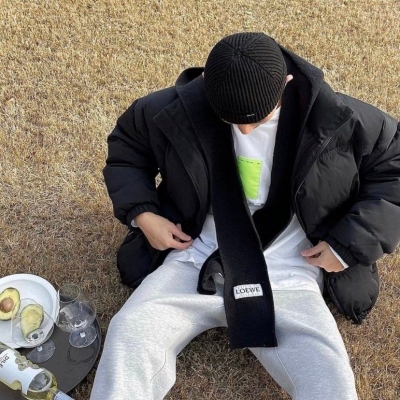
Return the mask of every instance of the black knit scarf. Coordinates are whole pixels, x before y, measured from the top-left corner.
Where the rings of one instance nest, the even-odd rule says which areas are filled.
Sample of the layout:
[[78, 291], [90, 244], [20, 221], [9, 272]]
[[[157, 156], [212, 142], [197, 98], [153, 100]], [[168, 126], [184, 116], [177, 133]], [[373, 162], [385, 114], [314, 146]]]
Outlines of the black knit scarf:
[[[230, 127], [221, 121], [212, 111], [206, 100], [201, 77], [186, 86], [185, 90], [191, 91], [191, 95], [187, 97], [183, 96], [186, 110], [197, 110], [192, 114], [188, 112], [205, 156], [210, 174], [211, 194], [211, 202], [215, 223], [221, 263], [216, 261], [215, 253], [204, 263], [199, 279], [198, 292], [205, 294], [215, 293], [215, 285], [212, 280], [215, 272], [221, 267], [225, 279], [224, 290], [224, 299], [231, 349], [250, 347], [272, 347], [277, 346], [273, 297], [263, 251], [289, 223], [292, 215], [290, 204], [290, 185], [297, 137], [293, 132], [297, 132], [293, 125], [298, 125], [298, 118], [288, 114], [289, 107], [285, 107], [287, 102], [295, 101], [289, 96], [283, 98], [275, 147], [270, 190], [265, 206], [251, 218], [238, 171]], [[281, 119], [287, 122], [281, 125]]]

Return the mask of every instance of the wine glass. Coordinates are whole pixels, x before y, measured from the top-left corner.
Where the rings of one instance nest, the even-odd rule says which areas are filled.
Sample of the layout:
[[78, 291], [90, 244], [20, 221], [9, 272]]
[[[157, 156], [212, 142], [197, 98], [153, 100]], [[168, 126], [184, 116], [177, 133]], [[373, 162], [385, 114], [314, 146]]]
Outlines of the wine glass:
[[88, 346], [93, 343], [97, 336], [96, 328], [92, 326], [93, 323], [96, 317], [96, 305], [87, 297], [79, 286], [74, 284], [65, 284], [58, 290], [59, 310], [58, 316], [55, 324], [62, 330], [66, 332], [70, 332], [69, 343], [74, 347], [80, 348]]
[[46, 361], [52, 357], [55, 351], [56, 347], [53, 341], [49, 340], [54, 328], [54, 322], [42, 306], [32, 299], [24, 298], [19, 301], [15, 304], [12, 312], [11, 325], [11, 336], [14, 343], [20, 347], [27, 348], [35, 348], [26, 354], [26, 358], [35, 363], [41, 363]]

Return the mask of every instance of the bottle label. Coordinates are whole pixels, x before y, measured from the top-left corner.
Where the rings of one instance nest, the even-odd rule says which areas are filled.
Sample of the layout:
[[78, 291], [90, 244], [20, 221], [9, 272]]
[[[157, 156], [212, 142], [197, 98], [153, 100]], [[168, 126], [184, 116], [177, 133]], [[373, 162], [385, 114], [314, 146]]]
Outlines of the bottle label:
[[62, 392], [59, 392], [55, 395], [54, 400], [74, 400], [71, 397], [66, 394]]
[[43, 368], [41, 368], [31, 362], [17, 352], [12, 349], [7, 349], [0, 354], [0, 379], [6, 386], [12, 387], [13, 382], [19, 381], [21, 385], [21, 392], [26, 395], [30, 384], [39, 373], [43, 372]]

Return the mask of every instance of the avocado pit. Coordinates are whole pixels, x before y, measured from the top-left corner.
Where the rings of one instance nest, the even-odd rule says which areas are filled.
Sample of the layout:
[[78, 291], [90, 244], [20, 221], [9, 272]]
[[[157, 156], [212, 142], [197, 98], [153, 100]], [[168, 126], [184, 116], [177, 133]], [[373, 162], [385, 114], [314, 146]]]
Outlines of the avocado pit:
[[16, 288], [9, 287], [5, 289], [0, 293], [0, 321], [7, 321], [11, 319], [13, 314], [16, 314], [19, 310], [20, 293]]
[[14, 306], [14, 302], [10, 297], [3, 299], [0, 303], [0, 311], [5, 312], [3, 313], [8, 313], [12, 310]]

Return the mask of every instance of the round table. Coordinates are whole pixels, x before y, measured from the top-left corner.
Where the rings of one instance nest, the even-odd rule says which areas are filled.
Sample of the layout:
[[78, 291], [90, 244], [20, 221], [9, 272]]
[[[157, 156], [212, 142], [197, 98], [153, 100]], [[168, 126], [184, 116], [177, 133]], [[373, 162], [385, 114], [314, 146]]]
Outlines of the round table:
[[[93, 324], [97, 331], [97, 338], [90, 346], [83, 348], [74, 348], [69, 343], [69, 333], [63, 332], [55, 325], [51, 339], [55, 342], [56, 348], [54, 355], [47, 361], [38, 365], [47, 369], [52, 372], [55, 376], [60, 390], [67, 393], [77, 386], [88, 374], [93, 367], [99, 355], [101, 347], [101, 330], [97, 318]], [[23, 400], [24, 398], [19, 391], [15, 391], [0, 383], [0, 400]], [[18, 349], [23, 356], [31, 349]]]

